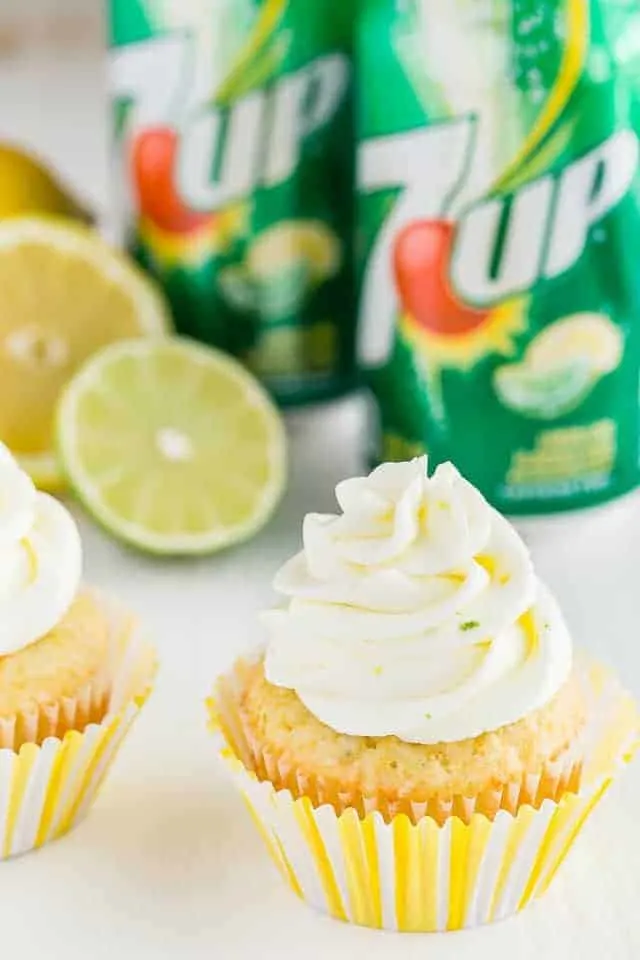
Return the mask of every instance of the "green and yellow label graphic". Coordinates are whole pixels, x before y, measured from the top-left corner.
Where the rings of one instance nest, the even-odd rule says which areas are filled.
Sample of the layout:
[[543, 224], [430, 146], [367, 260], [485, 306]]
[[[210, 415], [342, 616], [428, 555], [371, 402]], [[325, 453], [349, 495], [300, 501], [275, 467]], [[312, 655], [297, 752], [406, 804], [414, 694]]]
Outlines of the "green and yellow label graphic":
[[338, 394], [353, 384], [355, 315], [353, 296], [352, 231], [353, 153], [351, 36], [352, 24], [348, 3], [337, 10], [326, 0], [111, 0], [111, 82], [116, 132], [116, 179], [124, 194], [128, 242], [135, 255], [166, 289], [179, 331], [231, 351], [254, 368], [283, 403], [295, 403]]
[[551, 511], [599, 502], [631, 489], [639, 483], [640, 267], [640, 7], [629, 0], [377, 0], [364, 0], [359, 25], [358, 185], [360, 313], [358, 352], [380, 412], [374, 456], [393, 459], [426, 451], [436, 461], [451, 459], [496, 505], [509, 512]]

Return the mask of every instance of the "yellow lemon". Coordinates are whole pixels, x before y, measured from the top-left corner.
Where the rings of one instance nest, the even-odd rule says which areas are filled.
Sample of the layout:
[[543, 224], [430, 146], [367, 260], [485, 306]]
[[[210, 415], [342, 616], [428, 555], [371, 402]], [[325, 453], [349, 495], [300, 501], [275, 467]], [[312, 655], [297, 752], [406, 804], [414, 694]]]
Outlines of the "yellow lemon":
[[53, 421], [55, 406], [62, 388], [86, 358], [111, 341], [149, 334], [164, 333], [169, 327], [168, 312], [160, 295], [145, 275], [126, 258], [113, 250], [89, 227], [69, 221], [35, 217], [10, 219], [0, 222], [0, 289], [3, 298], [0, 313], [0, 436], [41, 487], [56, 487], [60, 479], [53, 449]]
[[53, 172], [39, 160], [20, 148], [6, 143], [0, 143], [0, 218], [19, 216], [34, 213], [46, 213], [74, 218], [87, 219], [87, 214], [59, 181]]

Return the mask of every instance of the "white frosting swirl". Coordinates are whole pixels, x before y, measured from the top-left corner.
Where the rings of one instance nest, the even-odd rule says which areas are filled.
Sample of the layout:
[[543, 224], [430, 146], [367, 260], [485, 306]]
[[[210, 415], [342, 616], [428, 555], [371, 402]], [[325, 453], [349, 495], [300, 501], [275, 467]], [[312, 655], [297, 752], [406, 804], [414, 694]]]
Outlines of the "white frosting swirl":
[[76, 525], [67, 510], [55, 499], [37, 491], [29, 477], [21, 469], [4, 445], [0, 444], [0, 656], [11, 654], [40, 639], [62, 619], [77, 592], [81, 574], [81, 545]]
[[571, 640], [557, 604], [535, 576], [528, 551], [514, 528], [447, 462], [428, 478], [426, 457], [407, 462], [382, 465], [365, 478], [349, 479], [336, 487], [342, 515], [307, 515], [303, 531], [304, 549], [279, 571], [274, 587], [288, 598], [288, 605], [264, 614], [270, 639], [265, 660], [266, 677], [271, 683], [293, 689], [314, 715], [337, 732], [361, 736], [394, 735], [407, 742], [432, 743], [464, 740], [516, 721], [548, 702], [566, 680], [572, 666]]

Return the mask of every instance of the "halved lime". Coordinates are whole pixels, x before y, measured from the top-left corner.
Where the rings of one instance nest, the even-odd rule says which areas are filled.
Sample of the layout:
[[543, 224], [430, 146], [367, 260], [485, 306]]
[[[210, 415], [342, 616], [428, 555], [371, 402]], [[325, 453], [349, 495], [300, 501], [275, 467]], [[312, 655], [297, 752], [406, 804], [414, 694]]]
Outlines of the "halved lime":
[[212, 552], [248, 538], [266, 522], [283, 493], [286, 471], [286, 444], [283, 423], [272, 402], [257, 381], [234, 360], [217, 351], [180, 338], [121, 341], [108, 347], [90, 359], [64, 390], [58, 409], [57, 434], [61, 461], [75, 491], [90, 513], [117, 537], [141, 549], [166, 556]]

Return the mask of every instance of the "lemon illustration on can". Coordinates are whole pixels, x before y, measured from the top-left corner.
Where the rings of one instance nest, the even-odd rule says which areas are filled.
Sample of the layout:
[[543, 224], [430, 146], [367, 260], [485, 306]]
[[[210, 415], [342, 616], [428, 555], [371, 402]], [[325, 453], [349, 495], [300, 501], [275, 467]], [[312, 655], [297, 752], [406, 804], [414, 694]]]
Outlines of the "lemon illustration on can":
[[498, 367], [494, 373], [494, 387], [504, 405], [528, 418], [547, 420], [555, 419], [579, 407], [591, 392], [598, 381], [618, 367], [623, 355], [623, 337], [618, 327], [604, 314], [590, 313], [579, 313], [561, 319], [544, 329], [530, 344], [521, 362]]
[[295, 264], [304, 264], [311, 281], [317, 283], [335, 274], [341, 263], [340, 244], [334, 233], [321, 221], [304, 220], [302, 221], [282, 221], [261, 232], [250, 247], [247, 259], [247, 267], [254, 277], [266, 280], [271, 277], [291, 269]]
[[600, 377], [612, 372], [620, 363], [623, 350], [623, 339], [620, 330], [606, 315], [597, 313], [579, 313], [564, 318], [552, 324], [540, 333], [531, 343], [527, 352], [526, 359], [528, 366], [540, 371], [558, 368], [574, 359], [580, 358], [588, 361], [594, 374]]
[[320, 221], [281, 221], [261, 232], [251, 244], [243, 263], [222, 268], [218, 276], [218, 284], [228, 302], [240, 308], [253, 311], [265, 320], [274, 323], [287, 320], [298, 311], [313, 290], [338, 272], [342, 262], [340, 242], [332, 230]]
[[287, 318], [299, 309], [313, 289], [336, 273], [341, 263], [340, 244], [334, 233], [321, 221], [282, 221], [261, 232], [251, 244], [245, 262], [245, 268], [255, 290], [257, 312], [267, 320], [279, 320]]

